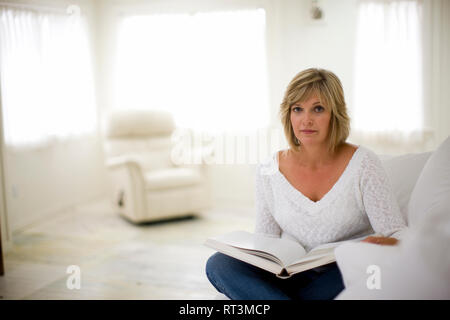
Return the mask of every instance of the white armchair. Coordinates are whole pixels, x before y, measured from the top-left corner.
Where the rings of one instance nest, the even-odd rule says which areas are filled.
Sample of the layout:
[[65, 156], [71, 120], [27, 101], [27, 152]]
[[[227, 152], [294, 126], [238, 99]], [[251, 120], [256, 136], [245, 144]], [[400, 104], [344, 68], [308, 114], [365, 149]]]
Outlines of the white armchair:
[[202, 165], [178, 166], [170, 159], [173, 145], [172, 137], [175, 127], [172, 115], [168, 112], [152, 110], [128, 110], [126, 111], [114, 111], [108, 116], [105, 138], [105, 153], [107, 157], [106, 163], [110, 174], [113, 200], [118, 211], [122, 216], [135, 223], [154, 221], [197, 213], [210, 206], [210, 197], [206, 167]]

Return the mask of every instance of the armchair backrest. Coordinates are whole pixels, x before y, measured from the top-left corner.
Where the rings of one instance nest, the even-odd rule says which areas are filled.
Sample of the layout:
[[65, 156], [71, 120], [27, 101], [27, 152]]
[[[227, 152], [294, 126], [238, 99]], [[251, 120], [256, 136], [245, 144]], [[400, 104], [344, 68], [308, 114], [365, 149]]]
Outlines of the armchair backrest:
[[155, 110], [120, 110], [111, 112], [108, 117], [105, 135], [105, 153], [108, 158], [119, 156], [129, 156], [139, 161], [141, 167], [145, 170], [151, 170], [170, 167], [173, 166], [171, 159], [172, 142], [171, 140], [175, 125], [173, 117], [171, 113], [165, 111]]

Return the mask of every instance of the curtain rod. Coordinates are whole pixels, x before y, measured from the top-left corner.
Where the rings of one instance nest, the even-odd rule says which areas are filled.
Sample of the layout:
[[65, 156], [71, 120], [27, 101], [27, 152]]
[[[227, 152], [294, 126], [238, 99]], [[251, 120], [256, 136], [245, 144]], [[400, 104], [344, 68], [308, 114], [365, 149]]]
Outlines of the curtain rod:
[[32, 4], [24, 3], [1, 2], [0, 2], [0, 7], [7, 7], [21, 9], [25, 9], [41, 11], [51, 11], [57, 13], [62, 13], [71, 14], [66, 11], [73, 5], [76, 12], [76, 7], [80, 8], [80, 6], [76, 4], [67, 4], [64, 8], [55, 6], [41, 5]]

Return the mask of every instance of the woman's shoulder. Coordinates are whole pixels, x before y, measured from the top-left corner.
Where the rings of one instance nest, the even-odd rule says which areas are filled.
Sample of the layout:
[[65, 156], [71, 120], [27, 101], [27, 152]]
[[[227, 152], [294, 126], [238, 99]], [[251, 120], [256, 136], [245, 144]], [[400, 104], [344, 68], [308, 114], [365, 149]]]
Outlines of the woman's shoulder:
[[358, 157], [359, 166], [363, 168], [363, 172], [369, 173], [370, 172], [374, 173], [378, 172], [379, 174], [380, 170], [383, 170], [383, 166], [382, 162], [380, 158], [375, 151], [370, 148], [363, 145], [359, 145], [358, 148], [355, 153], [357, 152], [358, 153]]
[[347, 142], [345, 142], [343, 146], [344, 146], [344, 151], [350, 158], [354, 157], [358, 157], [362, 159], [373, 158], [378, 158], [378, 157], [375, 152], [371, 149], [363, 145], [358, 145]]
[[279, 155], [281, 153], [285, 151], [283, 150], [276, 150], [278, 151], [274, 152], [267, 157], [262, 160], [257, 166], [257, 172], [261, 175], [271, 175], [275, 174], [278, 170], [279, 164], [278, 165]]
[[358, 151], [364, 156], [362, 158], [366, 161], [374, 161], [379, 162], [381, 161], [379, 156], [377, 155], [375, 151], [368, 147], [363, 145], [359, 145], [358, 147]]

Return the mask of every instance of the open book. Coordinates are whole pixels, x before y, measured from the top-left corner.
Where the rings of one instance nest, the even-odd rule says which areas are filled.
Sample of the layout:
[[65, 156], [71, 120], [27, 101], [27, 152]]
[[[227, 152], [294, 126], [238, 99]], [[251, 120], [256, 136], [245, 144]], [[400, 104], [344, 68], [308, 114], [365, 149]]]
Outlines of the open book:
[[208, 238], [205, 243], [205, 245], [227, 255], [266, 270], [275, 274], [280, 278], [288, 278], [293, 275], [307, 270], [331, 263], [335, 262], [334, 249], [344, 242], [360, 240], [368, 236], [361, 237], [356, 239], [324, 244], [316, 247], [307, 252], [298, 242], [284, 238], [272, 237], [268, 235], [254, 234], [244, 231], [235, 231], [220, 236]]

